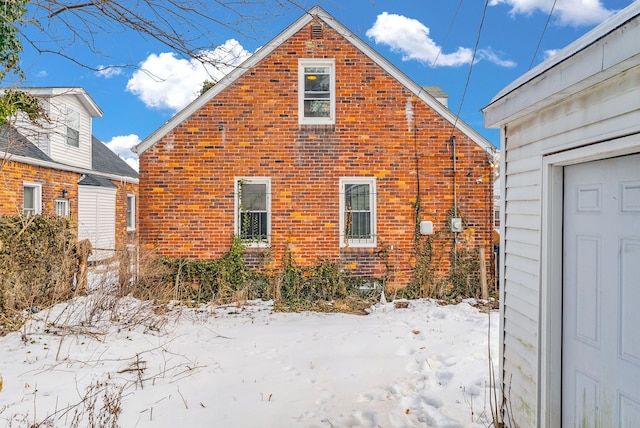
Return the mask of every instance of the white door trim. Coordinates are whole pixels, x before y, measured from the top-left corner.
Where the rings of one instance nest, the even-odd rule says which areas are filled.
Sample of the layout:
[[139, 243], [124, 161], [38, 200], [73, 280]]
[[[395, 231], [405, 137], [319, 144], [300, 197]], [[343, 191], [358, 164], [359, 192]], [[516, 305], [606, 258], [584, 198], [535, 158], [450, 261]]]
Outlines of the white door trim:
[[539, 319], [538, 427], [549, 428], [561, 426], [562, 366], [562, 282], [563, 273], [562, 250], [563, 197], [563, 170], [564, 166], [629, 154], [640, 153], [640, 133], [579, 148], [542, 156], [542, 215], [540, 309]]

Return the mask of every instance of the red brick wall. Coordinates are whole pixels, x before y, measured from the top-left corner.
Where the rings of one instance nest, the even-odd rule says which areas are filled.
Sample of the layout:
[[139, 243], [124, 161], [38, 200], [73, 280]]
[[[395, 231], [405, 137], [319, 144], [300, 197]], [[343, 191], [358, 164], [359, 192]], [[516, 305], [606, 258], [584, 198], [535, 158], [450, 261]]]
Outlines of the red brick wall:
[[[452, 148], [446, 144], [453, 126], [326, 25], [323, 40], [311, 40], [309, 27], [301, 30], [140, 156], [140, 242], [166, 256], [193, 258], [217, 258], [229, 249], [234, 225], [234, 177], [270, 177], [272, 193], [272, 258], [277, 267], [287, 247], [300, 265], [312, 265], [320, 259], [339, 259], [345, 268], [366, 276], [382, 276], [386, 265], [379, 253], [385, 243], [393, 273], [392, 282], [406, 285], [412, 274], [415, 221], [414, 207], [419, 185], [424, 220], [433, 220], [435, 230], [447, 229], [447, 215], [454, 203]], [[488, 154], [457, 130], [457, 178], [458, 210], [467, 222], [467, 233], [460, 236], [474, 246], [484, 245], [489, 258], [493, 205]], [[339, 181], [340, 177], [376, 177], [378, 249], [339, 249]], [[335, 58], [336, 84], [336, 126], [298, 125], [298, 58]], [[446, 272], [453, 239], [451, 232], [439, 232], [434, 247], [444, 256], [439, 269]]]
[[127, 231], [126, 219], [127, 209], [127, 196], [131, 194], [135, 196], [135, 201], [136, 205], [135, 210], [136, 218], [138, 211], [138, 185], [136, 184], [119, 182], [112, 179], [112, 183], [116, 184], [118, 187], [116, 194], [116, 249], [122, 249], [128, 244], [137, 244], [137, 234], [138, 222], [137, 217], [135, 223], [135, 230], [131, 231]]
[[[69, 199], [70, 216], [77, 218], [78, 210], [78, 187], [77, 183], [82, 174], [36, 166], [8, 160], [0, 170], [0, 215], [13, 215], [22, 214], [23, 204], [23, 186], [25, 182], [42, 184], [42, 215], [56, 215], [55, 200], [62, 198], [62, 190], [68, 190], [66, 198]], [[129, 243], [135, 243], [137, 238], [136, 232], [126, 232], [126, 200], [127, 194], [138, 194], [138, 184], [125, 183], [115, 180], [111, 181], [118, 186], [116, 197], [116, 245], [118, 249]]]
[[42, 185], [42, 214], [49, 215], [55, 215], [55, 200], [62, 198], [62, 191], [67, 189], [71, 216], [77, 216], [78, 205], [77, 188], [77, 182], [80, 178], [80, 174], [71, 172], [40, 167], [13, 161], [9, 161], [0, 170], [1, 187], [0, 192], [0, 215], [13, 215], [22, 214], [23, 206], [23, 182], [38, 183]]

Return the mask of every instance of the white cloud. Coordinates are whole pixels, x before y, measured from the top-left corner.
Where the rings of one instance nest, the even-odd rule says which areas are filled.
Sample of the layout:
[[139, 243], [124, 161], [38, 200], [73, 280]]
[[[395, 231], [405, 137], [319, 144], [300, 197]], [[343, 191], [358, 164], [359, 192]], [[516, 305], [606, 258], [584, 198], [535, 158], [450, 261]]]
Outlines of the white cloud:
[[[597, 25], [615, 13], [615, 10], [606, 9], [600, 0], [557, 0], [553, 13], [555, 18], [555, 23], [562, 26]], [[506, 4], [510, 6], [512, 15], [521, 14], [531, 14], [538, 11], [547, 14], [551, 11], [555, 0], [491, 0], [489, 5], [494, 6], [500, 4]]]
[[133, 168], [138, 172], [138, 158], [136, 154], [131, 151], [132, 148], [141, 142], [140, 138], [134, 134], [123, 136], [115, 136], [110, 141], [105, 143], [109, 148], [129, 164]]
[[109, 66], [99, 65], [95, 73], [98, 77], [103, 77], [108, 79], [109, 78], [122, 74], [122, 68], [121, 68], [114, 66]]
[[[471, 48], [459, 47], [454, 53], [442, 53], [441, 48], [429, 37], [430, 29], [417, 20], [400, 15], [384, 12], [379, 15], [371, 28], [365, 34], [374, 40], [376, 44], [381, 43], [387, 45], [394, 51], [402, 53], [404, 61], [415, 60], [426, 63], [432, 66], [459, 66], [471, 63], [473, 52]], [[511, 67], [515, 65], [512, 61], [503, 60], [490, 50], [479, 50], [475, 60], [487, 60], [502, 66]]]
[[127, 84], [127, 90], [136, 95], [150, 108], [180, 110], [197, 97], [204, 81], [209, 80], [218, 81], [251, 55], [235, 40], [231, 39], [212, 51], [200, 51], [201, 60], [177, 58], [174, 53], [168, 52], [149, 55], [140, 65], [140, 69], [135, 72]]
[[550, 57], [556, 54], [559, 50], [560, 49], [550, 49], [544, 51], [543, 56], [545, 60]]
[[476, 60], [486, 60], [496, 64], [503, 67], [510, 68], [514, 67], [517, 65], [514, 61], [508, 60], [504, 60], [498, 57], [498, 55], [494, 53], [492, 49], [479, 49], [476, 56]]

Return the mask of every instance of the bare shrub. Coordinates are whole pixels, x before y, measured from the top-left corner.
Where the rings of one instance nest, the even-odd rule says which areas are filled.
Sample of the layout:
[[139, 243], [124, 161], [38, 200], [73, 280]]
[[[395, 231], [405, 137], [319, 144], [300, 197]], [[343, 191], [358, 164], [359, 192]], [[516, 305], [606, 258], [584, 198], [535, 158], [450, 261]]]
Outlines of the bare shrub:
[[88, 427], [89, 428], [115, 428], [119, 427], [118, 420], [122, 411], [121, 404], [124, 387], [119, 387], [109, 383], [96, 382], [88, 385], [85, 396], [81, 403], [81, 406], [76, 407], [74, 415], [71, 424], [72, 428]]
[[76, 238], [73, 226], [66, 217], [28, 216], [0, 217], [0, 335], [16, 330], [22, 323], [27, 314], [68, 299], [73, 295], [74, 279], [78, 264], [76, 252]]
[[[171, 267], [166, 264], [163, 259], [158, 257], [153, 251], [146, 251], [137, 247], [128, 254], [133, 254], [133, 270], [131, 278], [127, 281], [120, 280], [120, 289], [119, 293], [121, 296], [130, 295], [141, 300], [149, 300], [158, 303], [166, 303], [174, 299], [175, 295], [174, 284], [171, 280], [173, 273]], [[128, 264], [128, 259], [123, 262]]]

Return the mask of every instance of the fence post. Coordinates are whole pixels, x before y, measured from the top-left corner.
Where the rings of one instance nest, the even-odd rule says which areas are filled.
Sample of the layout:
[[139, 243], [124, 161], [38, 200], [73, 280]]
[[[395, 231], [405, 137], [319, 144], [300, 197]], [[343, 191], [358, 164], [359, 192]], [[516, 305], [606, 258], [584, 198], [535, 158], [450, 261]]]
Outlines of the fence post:
[[479, 250], [480, 263], [481, 285], [482, 300], [487, 300], [488, 298], [487, 274], [485, 256], [485, 250], [482, 246]]
[[77, 254], [79, 262], [77, 278], [76, 294], [80, 294], [85, 292], [87, 286], [88, 278], [88, 259], [91, 253], [92, 249], [92, 245], [89, 240], [85, 239], [77, 243]]

